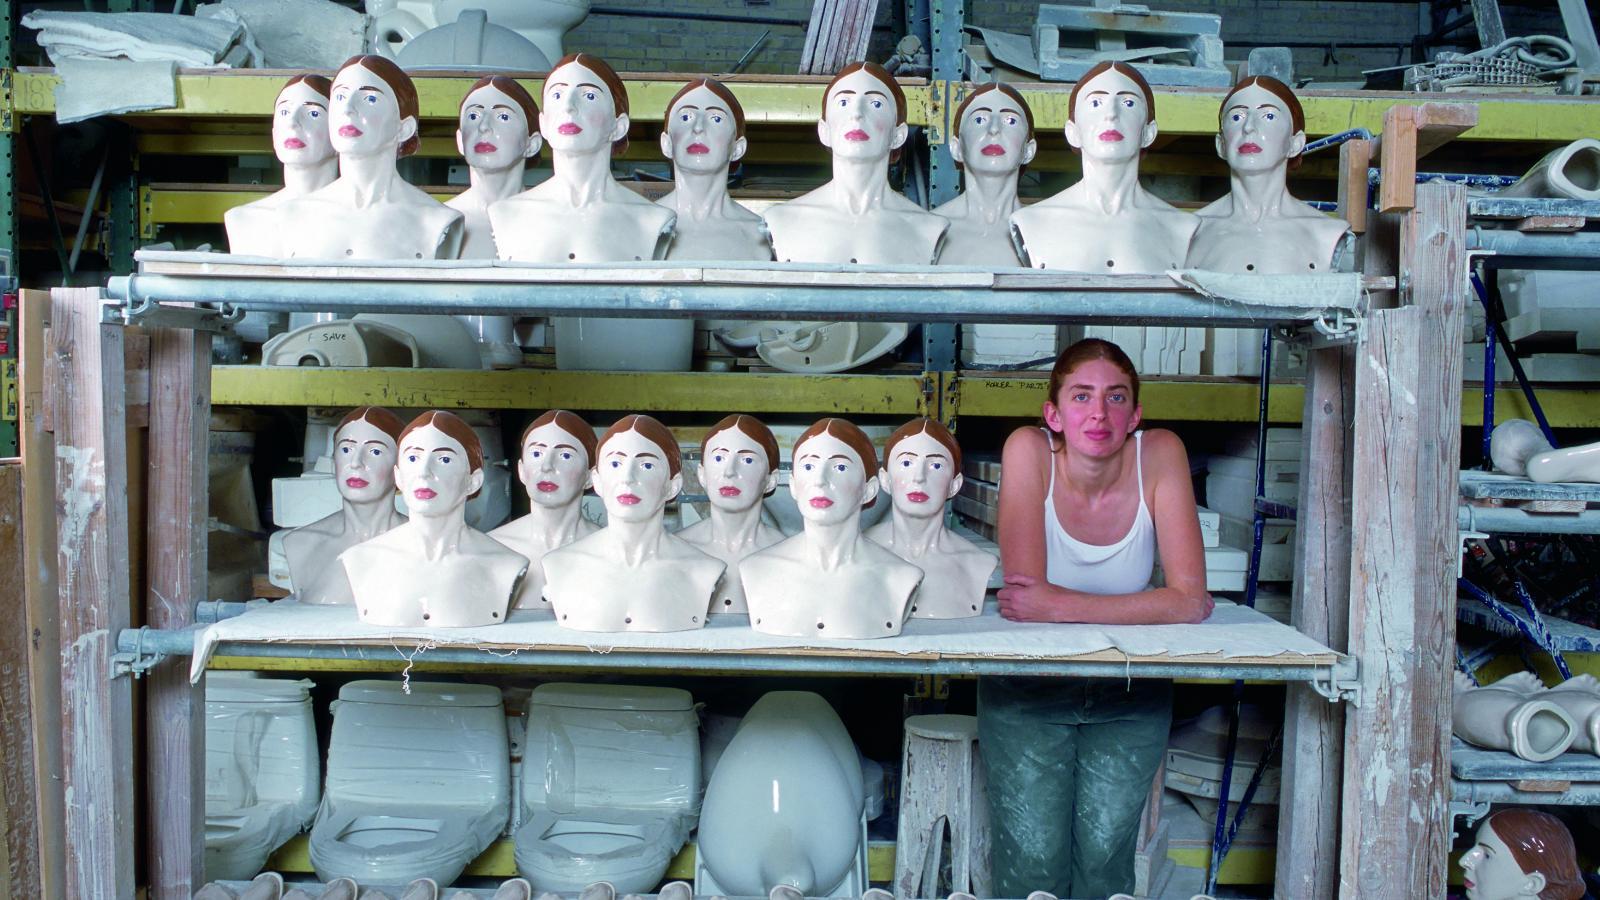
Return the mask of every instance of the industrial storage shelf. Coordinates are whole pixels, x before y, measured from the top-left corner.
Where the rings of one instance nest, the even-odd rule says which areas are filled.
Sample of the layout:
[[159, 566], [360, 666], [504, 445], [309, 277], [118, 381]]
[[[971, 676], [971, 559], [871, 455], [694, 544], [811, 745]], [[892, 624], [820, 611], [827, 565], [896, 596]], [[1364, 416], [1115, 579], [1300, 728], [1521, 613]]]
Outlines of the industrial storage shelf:
[[1535, 482], [1525, 477], [1468, 469], [1460, 472], [1459, 487], [1463, 498], [1478, 500], [1529, 501], [1546, 501], [1600, 503], [1600, 484], [1584, 483], [1547, 483]]
[[[1531, 629], [1535, 626], [1525, 611], [1512, 605], [1504, 604], [1505, 612], [1515, 618], [1521, 625], [1510, 623], [1481, 601], [1464, 595], [1457, 600], [1457, 618], [1459, 622], [1476, 626], [1498, 635], [1521, 638], [1525, 633], [1523, 629]], [[1552, 614], [1543, 613], [1541, 619], [1552, 638], [1551, 645], [1560, 652], [1600, 652], [1600, 630], [1573, 623]]]
[[1507, 752], [1474, 747], [1457, 738], [1451, 738], [1452, 803], [1461, 813], [1479, 817], [1488, 812], [1488, 804], [1511, 803], [1538, 805], [1600, 805], [1600, 756], [1572, 751], [1545, 762], [1530, 762]]

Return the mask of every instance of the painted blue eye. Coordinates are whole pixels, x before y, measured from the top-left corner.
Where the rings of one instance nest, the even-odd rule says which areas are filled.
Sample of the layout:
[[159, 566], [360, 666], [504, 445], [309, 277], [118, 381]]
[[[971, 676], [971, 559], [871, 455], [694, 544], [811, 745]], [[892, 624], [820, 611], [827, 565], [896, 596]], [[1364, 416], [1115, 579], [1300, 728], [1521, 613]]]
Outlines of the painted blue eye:
[[440, 462], [443, 464], [450, 464], [453, 458], [447, 455], [440, 456]]
[[808, 472], [813, 470], [813, 465], [814, 464], [810, 463], [803, 464], [803, 469]]
[[1271, 121], [1275, 121], [1276, 116], [1275, 113], [1269, 112], [1265, 114], [1266, 120]]
[[715, 115], [711, 116], [712, 123], [720, 124], [724, 121], [723, 117], [719, 115]]
[[509, 122], [510, 118], [508, 113], [502, 113], [498, 115], [501, 122]]
[[936, 471], [942, 470], [943, 464], [937, 461], [932, 463], [932, 468]]
[[382, 455], [382, 451], [378, 448], [371, 448], [369, 451], [370, 455], [374, 457], [379, 457]]
[[837, 105], [841, 108], [846, 107], [848, 102], [846, 97], [840, 97], [837, 101]]
[[313, 109], [308, 112], [311, 119], [319, 119], [322, 115], [322, 111], [319, 109]]
[[562, 93], [559, 89], [551, 91], [551, 98], [557, 100], [561, 99]]
[[585, 99], [592, 101], [597, 99], [597, 92], [593, 91], [587, 91], [584, 95]]
[[616, 460], [611, 460], [611, 467], [614, 469], [620, 468], [620, 462]]
[[653, 470], [654, 467], [654, 463], [648, 462], [644, 462], [641, 467], [647, 470]]
[[847, 466], [844, 464], [836, 464], [835, 468], [838, 472], [842, 473], [847, 471]]
[[378, 101], [378, 97], [374, 94], [369, 94], [365, 96], [365, 100], [370, 104], [375, 106]]
[[479, 116], [477, 112], [468, 112], [467, 118], [469, 122], [474, 122], [478, 121]]
[[539, 450], [530, 450], [530, 456], [535, 459], [543, 458], [543, 451]]
[[752, 457], [744, 457], [741, 461], [746, 465], [753, 465], [756, 460]]
[[348, 455], [351, 451], [351, 447], [345, 446], [347, 447], [341, 447], [340, 450], [341, 454]]
[[1127, 108], [1133, 108], [1135, 104], [1131, 98], [1123, 99], [1123, 105]]
[[1006, 116], [1005, 122], [1007, 125], [1014, 126], [1019, 123], [1019, 119], [1015, 116]]
[[574, 457], [570, 451], [563, 451], [560, 457], [564, 460], [570, 460]]
[[874, 109], [879, 109], [883, 108], [883, 101], [874, 99], [870, 102]]
[[911, 461], [908, 459], [900, 461], [903, 468], [909, 468], [911, 465]]
[[713, 455], [713, 461], [720, 463], [724, 460], [724, 454], [718, 453]]
[[417, 456], [414, 454], [410, 454], [407, 458], [409, 462], [415, 463], [417, 460]]

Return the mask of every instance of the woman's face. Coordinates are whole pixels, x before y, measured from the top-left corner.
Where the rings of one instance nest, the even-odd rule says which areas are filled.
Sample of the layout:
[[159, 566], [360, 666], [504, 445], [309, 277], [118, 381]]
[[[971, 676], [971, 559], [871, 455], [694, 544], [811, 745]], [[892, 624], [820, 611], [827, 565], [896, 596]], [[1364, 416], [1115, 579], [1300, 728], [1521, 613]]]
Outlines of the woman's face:
[[1543, 889], [1542, 879], [1524, 872], [1507, 846], [1491, 826], [1488, 820], [1478, 827], [1475, 844], [1460, 860], [1468, 900], [1516, 900], [1520, 898], [1537, 896], [1538, 891]]
[[395, 486], [396, 445], [391, 436], [365, 420], [357, 420], [344, 426], [336, 433], [333, 458], [336, 484], [342, 499], [352, 504], [391, 502]]
[[613, 143], [627, 133], [628, 116], [617, 114], [614, 96], [601, 77], [579, 62], [572, 62], [555, 70], [546, 82], [540, 108], [540, 132], [554, 153], [580, 154], [608, 150]]
[[915, 518], [942, 516], [944, 504], [959, 491], [962, 480], [961, 474], [956, 470], [949, 449], [925, 432], [902, 439], [894, 447], [887, 466], [880, 475], [884, 490], [889, 491], [895, 513]]
[[405, 498], [408, 514], [412, 516], [441, 516], [462, 510], [471, 494], [481, 488], [484, 476], [481, 470], [471, 470], [465, 449], [462, 444], [434, 426], [428, 425], [413, 430], [404, 437], [396, 467], [396, 480]]
[[470, 168], [489, 171], [503, 171], [517, 165], [538, 152], [541, 138], [536, 134], [529, 135], [529, 123], [520, 105], [510, 96], [491, 84], [477, 89], [467, 97], [460, 110], [457, 137], [458, 149]]
[[663, 155], [671, 160], [677, 170], [710, 174], [726, 173], [729, 163], [743, 157], [747, 140], [737, 135], [737, 126], [726, 101], [702, 85], [686, 94], [672, 107], [660, 139]]
[[304, 82], [298, 82], [283, 89], [279, 94], [275, 103], [272, 130], [274, 151], [279, 161], [286, 165], [311, 165], [325, 161], [335, 155], [330, 137], [328, 99]]
[[1223, 112], [1220, 131], [1216, 141], [1218, 153], [1234, 171], [1245, 172], [1271, 170], [1302, 151], [1305, 143], [1304, 133], [1295, 131], [1290, 114], [1283, 100], [1261, 86], [1253, 84], [1233, 94]]
[[1032, 160], [1036, 148], [1036, 142], [1028, 136], [1028, 122], [1017, 102], [1001, 91], [991, 90], [973, 101], [963, 113], [959, 138], [956, 144], [963, 167], [969, 172], [1000, 175], [1013, 173]]
[[364, 156], [381, 155], [396, 156], [400, 146], [416, 133], [417, 123], [414, 117], [402, 117], [393, 91], [383, 79], [362, 65], [355, 65], [338, 71], [330, 94], [329, 116], [330, 139], [335, 150], [342, 155]]
[[660, 514], [667, 502], [679, 493], [682, 481], [681, 474], [671, 475], [666, 451], [635, 429], [614, 436], [599, 447], [594, 479], [596, 490], [606, 507], [608, 519], [616, 521], [644, 521]]
[[1065, 129], [1067, 140], [1086, 157], [1107, 161], [1124, 161], [1137, 158], [1140, 152], [1154, 140], [1156, 131], [1144, 93], [1134, 81], [1114, 68], [1099, 74], [1081, 88], [1071, 118]]
[[1093, 359], [1080, 364], [1070, 372], [1056, 398], [1044, 405], [1044, 417], [1051, 430], [1061, 434], [1067, 445], [1077, 452], [1092, 457], [1105, 457], [1116, 453], [1139, 425], [1142, 411], [1135, 402], [1130, 378], [1113, 363], [1102, 359]]
[[517, 469], [519, 479], [524, 486], [532, 504], [547, 508], [565, 507], [578, 500], [591, 481], [591, 465], [582, 443], [553, 421], [532, 430], [524, 442]]
[[774, 488], [777, 479], [767, 459], [766, 449], [735, 426], [716, 432], [703, 449], [700, 475], [712, 507], [728, 512], [742, 512], [759, 504], [763, 496]]
[[861, 69], [839, 80], [825, 96], [826, 114], [818, 126], [819, 139], [838, 157], [850, 159], [868, 159], [887, 158], [891, 151], [903, 144], [908, 133], [906, 126], [898, 121], [899, 116], [896, 102], [888, 87], [868, 71]]
[[851, 447], [830, 434], [821, 433], [796, 446], [790, 488], [802, 517], [809, 523], [823, 525], [843, 522], [859, 515], [862, 506], [875, 496], [879, 487], [877, 479], [868, 477], [868, 468]]

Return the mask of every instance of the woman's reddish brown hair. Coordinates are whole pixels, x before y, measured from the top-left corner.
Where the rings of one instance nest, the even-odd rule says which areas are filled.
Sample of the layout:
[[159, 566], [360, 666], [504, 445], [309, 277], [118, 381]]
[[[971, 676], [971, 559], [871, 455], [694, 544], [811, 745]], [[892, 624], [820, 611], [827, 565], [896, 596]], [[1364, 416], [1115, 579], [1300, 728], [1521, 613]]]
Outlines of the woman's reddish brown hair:
[[1140, 90], [1146, 101], [1149, 121], [1155, 121], [1155, 101], [1151, 87], [1134, 66], [1120, 61], [1105, 60], [1090, 68], [1075, 84], [1069, 96], [1068, 111], [1068, 120], [1072, 122], [1077, 99], [1082, 88], [1095, 78], [1108, 71], [1118, 72], [1133, 81]]
[[405, 423], [394, 413], [382, 407], [370, 406], [363, 406], [353, 409], [340, 420], [334, 431], [335, 436], [348, 425], [357, 421], [364, 421], [380, 430], [391, 438], [398, 448], [400, 438], [406, 429]]
[[962, 466], [962, 454], [961, 449], [955, 438], [945, 426], [936, 420], [926, 417], [921, 417], [907, 422], [890, 435], [885, 445], [882, 457], [882, 466], [885, 470], [889, 469], [895, 446], [902, 441], [919, 434], [927, 434], [946, 449], [950, 455], [954, 469], [959, 474]]
[[[434, 410], [422, 413], [410, 422], [401, 433], [397, 446], [402, 445], [406, 436], [412, 432], [430, 425], [462, 445], [469, 465], [469, 472], [479, 471], [483, 466], [483, 460], [481, 444], [477, 435], [467, 423], [459, 417], [447, 411]], [[482, 488], [469, 495], [468, 500], [477, 497]]]
[[330, 96], [332, 83], [328, 77], [319, 74], [309, 73], [303, 73], [292, 77], [280, 89], [279, 94], [297, 84], [305, 84], [326, 99]]
[[[611, 426], [599, 439], [597, 453], [602, 450], [606, 443], [615, 436], [631, 431], [636, 431], [659, 448], [667, 458], [670, 476], [677, 476], [681, 470], [681, 451], [676, 439], [668, 428], [652, 417], [644, 414], [632, 414], [624, 417]], [[598, 459], [591, 463], [597, 465]]]
[[709, 450], [711, 442], [716, 435], [731, 428], [735, 429], [755, 441], [766, 452], [768, 469], [775, 469], [779, 466], [780, 456], [779, 446], [773, 432], [760, 420], [745, 414], [731, 414], [718, 422], [707, 431], [702, 441], [702, 459]]
[[565, 410], [556, 409], [545, 412], [530, 423], [524, 430], [519, 441], [519, 454], [525, 449], [528, 440], [533, 431], [548, 424], [555, 424], [578, 440], [586, 454], [586, 466], [594, 467], [598, 443], [592, 426], [580, 417], [575, 414]]

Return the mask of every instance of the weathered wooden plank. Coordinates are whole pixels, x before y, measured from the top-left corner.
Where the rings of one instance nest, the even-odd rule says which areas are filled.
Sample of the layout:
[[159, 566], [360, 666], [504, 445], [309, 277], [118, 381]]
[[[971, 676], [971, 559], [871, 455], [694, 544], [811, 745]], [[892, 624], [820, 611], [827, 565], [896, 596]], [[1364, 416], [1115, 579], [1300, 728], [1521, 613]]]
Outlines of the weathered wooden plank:
[[[210, 396], [211, 336], [207, 334], [161, 328], [151, 336], [149, 376], [152, 388], [149, 451], [146, 625], [173, 630], [192, 625], [194, 604], [206, 597], [207, 563], [207, 457]], [[158, 666], [146, 675], [147, 809], [161, 811], [149, 822], [147, 857], [151, 900], [187, 900], [204, 880], [204, 685], [190, 683], [181, 659]]]
[[51, 299], [48, 291], [24, 290], [20, 292], [19, 320], [20, 342], [19, 370], [23, 409], [19, 432], [24, 474], [24, 548], [27, 576], [24, 582], [26, 628], [30, 638], [27, 655], [34, 749], [37, 823], [35, 830], [40, 862], [41, 898], [59, 900], [64, 897], [64, 806], [61, 737], [61, 673], [56, 564], [55, 473], [55, 440], [44, 411], [52, 391], [46, 379], [47, 331]]
[[113, 678], [110, 663], [118, 633], [130, 623], [123, 329], [99, 323], [99, 289], [53, 289], [50, 365], [56, 368], [56, 460], [63, 770], [65, 805], [65, 896], [127, 900], [134, 898], [134, 800], [132, 691], [129, 678]]
[[1410, 809], [1413, 705], [1411, 683], [1415, 669], [1415, 602], [1419, 363], [1415, 354], [1422, 317], [1420, 309], [1374, 310], [1356, 352], [1356, 386], [1351, 513], [1353, 523], [1350, 585], [1349, 652], [1360, 661], [1361, 705], [1347, 709], [1341, 811], [1340, 898], [1411, 898], [1407, 839], [1414, 832]]
[[30, 638], [24, 608], [25, 552], [23, 536], [23, 475], [20, 460], [0, 460], [0, 598], [4, 598], [0, 624], [0, 677], [4, 677], [4, 689], [0, 691], [0, 791], [4, 795], [7, 898], [34, 898], [42, 895], [38, 841], [34, 826], [37, 820], [35, 764], [31, 726], [31, 698], [28, 664]]
[[1337, 193], [1338, 216], [1349, 222], [1352, 232], [1359, 235], [1366, 232], [1369, 188], [1368, 173], [1371, 161], [1372, 142], [1364, 139], [1355, 139], [1340, 145], [1340, 156]]
[[1379, 185], [1378, 208], [1382, 213], [1408, 210], [1414, 201], [1417, 139], [1417, 119], [1411, 114], [1412, 107], [1393, 106], [1385, 112], [1382, 137], [1379, 144], [1381, 181]]

